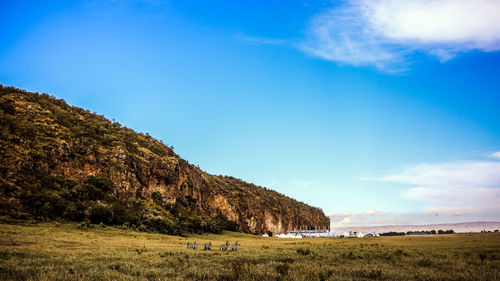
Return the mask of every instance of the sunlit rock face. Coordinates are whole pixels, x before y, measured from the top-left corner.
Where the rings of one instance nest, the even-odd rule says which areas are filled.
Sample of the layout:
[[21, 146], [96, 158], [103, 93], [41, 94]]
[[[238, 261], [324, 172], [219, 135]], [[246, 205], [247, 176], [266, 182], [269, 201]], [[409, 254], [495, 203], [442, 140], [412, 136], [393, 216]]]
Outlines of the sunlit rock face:
[[[114, 164], [112, 169], [102, 163], [87, 164], [87, 169], [80, 171], [76, 169], [64, 169], [68, 176], [74, 176], [74, 172], [97, 174], [109, 170], [113, 182], [119, 187], [117, 191], [122, 193], [126, 196], [133, 196], [139, 193], [145, 197], [150, 197], [153, 192], [160, 192], [166, 203], [174, 203], [178, 200], [182, 200], [196, 213], [213, 216], [222, 215], [230, 221], [234, 221], [238, 224], [241, 231], [252, 233], [283, 233], [289, 230], [298, 229], [329, 229], [329, 220], [321, 210], [306, 205], [284, 196], [244, 182], [233, 178], [210, 175], [191, 165], [179, 158], [174, 157], [165, 159], [141, 150], [140, 159], [149, 159], [144, 161], [111, 153], [114, 157], [108, 160]], [[256, 191], [263, 194], [253, 195]]]

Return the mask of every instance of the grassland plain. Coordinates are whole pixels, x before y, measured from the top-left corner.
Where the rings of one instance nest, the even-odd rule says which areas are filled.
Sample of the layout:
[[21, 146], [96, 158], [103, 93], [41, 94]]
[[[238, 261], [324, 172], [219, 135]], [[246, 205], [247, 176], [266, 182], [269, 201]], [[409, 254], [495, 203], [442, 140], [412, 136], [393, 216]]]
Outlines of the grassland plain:
[[[337, 239], [283, 239], [269, 238], [227, 231], [221, 235], [210, 234], [182, 237], [132, 231], [111, 227], [102, 228], [98, 226], [88, 229], [78, 229], [76, 223], [24, 223], [20, 224], [0, 224], [0, 280], [7, 280], [372, 280], [500, 280], [500, 233], [493, 233], [400, 237]], [[220, 252], [217, 247], [227, 240], [233, 242], [237, 240], [242, 244], [237, 252]], [[209, 241], [213, 243], [215, 250], [209, 251], [185, 249], [188, 241], [201, 244]]]

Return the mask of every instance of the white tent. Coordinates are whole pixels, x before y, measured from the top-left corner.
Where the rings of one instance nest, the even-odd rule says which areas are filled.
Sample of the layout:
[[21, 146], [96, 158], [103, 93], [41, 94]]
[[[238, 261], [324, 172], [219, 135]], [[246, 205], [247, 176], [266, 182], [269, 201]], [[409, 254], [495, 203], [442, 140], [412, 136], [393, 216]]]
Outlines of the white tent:
[[356, 237], [361, 238], [365, 237], [363, 236], [365, 235], [361, 232], [357, 232], [356, 235]]
[[268, 237], [270, 236], [266, 233], [261, 236], [263, 237]]

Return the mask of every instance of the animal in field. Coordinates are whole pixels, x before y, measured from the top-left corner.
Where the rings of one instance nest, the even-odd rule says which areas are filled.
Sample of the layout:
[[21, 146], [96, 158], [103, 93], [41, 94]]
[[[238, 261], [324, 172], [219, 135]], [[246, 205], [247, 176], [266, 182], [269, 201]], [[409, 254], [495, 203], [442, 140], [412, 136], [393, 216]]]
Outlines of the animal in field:
[[222, 251], [227, 251], [228, 247], [228, 245], [226, 244], [221, 244], [220, 249]]
[[237, 240], [235, 243], [235, 245], [240, 246], [240, 244]]
[[197, 250], [198, 248], [198, 247], [196, 240], [192, 246], [192, 249]]
[[237, 248], [239, 244], [237, 241], [235, 244], [231, 245], [231, 251], [237, 251]]
[[212, 244], [210, 241], [209, 243], [205, 243], [204, 246], [204, 250], [211, 250]]
[[193, 246], [190, 242], [187, 242], [187, 249], [191, 249]]

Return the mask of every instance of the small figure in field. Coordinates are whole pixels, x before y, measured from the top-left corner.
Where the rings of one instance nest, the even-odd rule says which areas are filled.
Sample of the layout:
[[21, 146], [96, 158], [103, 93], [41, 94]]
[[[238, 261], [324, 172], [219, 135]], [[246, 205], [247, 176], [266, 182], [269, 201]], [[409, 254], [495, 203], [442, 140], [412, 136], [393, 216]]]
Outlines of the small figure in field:
[[192, 249], [197, 250], [198, 248], [197, 242], [195, 241], [192, 247]]
[[225, 241], [227, 242], [225, 243], [226, 247], [229, 247], [230, 244], [229, 241]]
[[191, 243], [190, 245], [190, 242], [187, 242], [187, 249], [191, 249], [193, 247]]
[[228, 245], [226, 244], [221, 244], [220, 249], [222, 251], [227, 251], [228, 247]]
[[231, 246], [231, 251], [237, 251], [237, 248], [239, 244], [237, 241], [236, 243]]
[[204, 246], [204, 250], [211, 250], [212, 244], [210, 241], [209, 243], [205, 243]]

